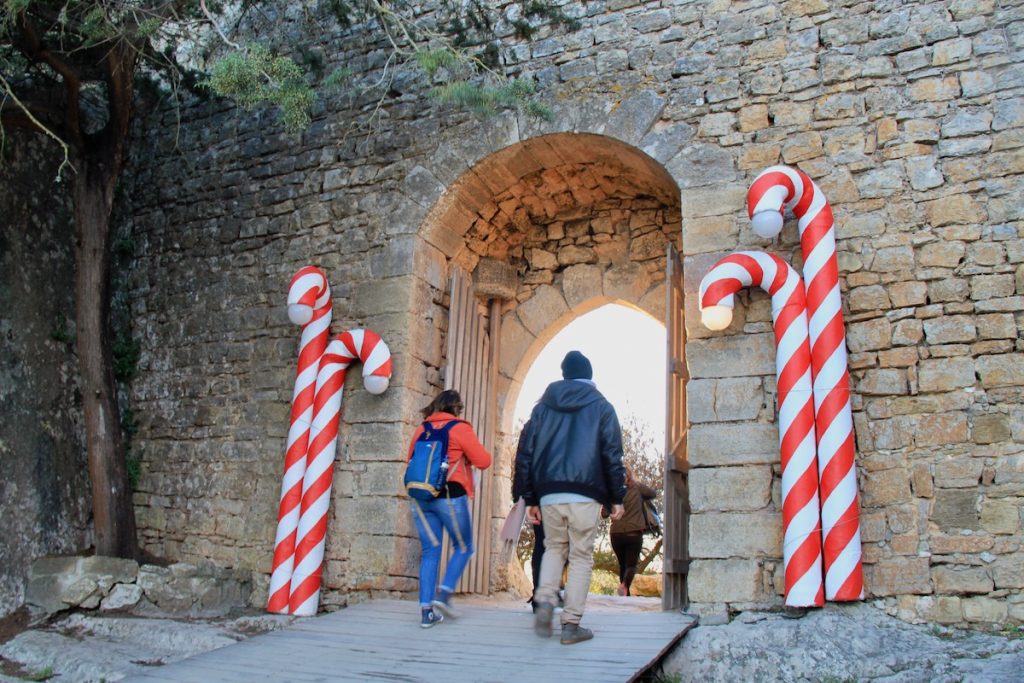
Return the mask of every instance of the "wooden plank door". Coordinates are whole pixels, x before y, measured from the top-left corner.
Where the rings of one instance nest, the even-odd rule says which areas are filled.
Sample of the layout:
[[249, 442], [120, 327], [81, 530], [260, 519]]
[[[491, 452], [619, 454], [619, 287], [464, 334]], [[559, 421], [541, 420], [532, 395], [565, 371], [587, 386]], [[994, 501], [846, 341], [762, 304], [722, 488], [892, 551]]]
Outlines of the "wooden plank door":
[[689, 378], [685, 357], [685, 344], [683, 272], [680, 256], [671, 242], [668, 246], [666, 273], [666, 317], [667, 359], [666, 442], [664, 468], [665, 498], [663, 588], [663, 610], [688, 608], [687, 577], [689, 565], [688, 544], [689, 503], [688, 484], [686, 385]]
[[[495, 437], [496, 381], [495, 373], [497, 365], [492, 356], [491, 338], [469, 275], [454, 266], [450, 282], [450, 302], [444, 373], [445, 389], [456, 389], [461, 395], [464, 405], [462, 417], [471, 423], [482, 444], [493, 454]], [[472, 506], [473, 537], [476, 550], [456, 588], [456, 592], [488, 594], [491, 557], [493, 478], [491, 469], [480, 471], [474, 469], [474, 487], [476, 491]], [[450, 552], [450, 538], [442, 555], [442, 572]]]

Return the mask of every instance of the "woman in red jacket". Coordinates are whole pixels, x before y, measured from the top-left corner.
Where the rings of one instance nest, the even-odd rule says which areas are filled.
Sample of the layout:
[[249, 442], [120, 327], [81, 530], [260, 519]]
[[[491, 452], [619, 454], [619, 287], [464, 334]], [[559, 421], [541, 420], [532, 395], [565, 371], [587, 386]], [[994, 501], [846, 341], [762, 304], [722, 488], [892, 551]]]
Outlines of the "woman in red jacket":
[[[446, 486], [437, 497], [427, 501], [412, 499], [412, 509], [422, 548], [419, 576], [420, 581], [419, 596], [422, 614], [421, 627], [428, 628], [443, 620], [445, 615], [452, 619], [457, 616], [451, 605], [451, 596], [474, 550], [469, 500], [473, 497], [473, 476], [471, 468], [485, 469], [491, 465], [492, 457], [480, 442], [469, 423], [458, 418], [464, 407], [459, 393], [454, 390], [444, 390], [423, 411], [425, 420], [435, 428], [440, 428], [454, 420], [459, 421], [448, 431], [448, 473]], [[437, 584], [441, 552], [442, 529], [447, 530], [454, 546], [443, 579]], [[411, 457], [415, 444], [424, 430], [422, 424], [414, 434], [407, 453], [407, 462]]]

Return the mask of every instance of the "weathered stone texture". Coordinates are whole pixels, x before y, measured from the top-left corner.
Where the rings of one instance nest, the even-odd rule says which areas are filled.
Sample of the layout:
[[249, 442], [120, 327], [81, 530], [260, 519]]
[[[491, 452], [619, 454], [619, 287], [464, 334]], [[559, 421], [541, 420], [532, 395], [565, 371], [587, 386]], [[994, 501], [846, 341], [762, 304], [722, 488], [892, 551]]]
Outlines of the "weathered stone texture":
[[[744, 203], [749, 183], [763, 167], [782, 162], [798, 166], [817, 182], [832, 203], [850, 363], [868, 597], [906, 598], [905, 613], [950, 624], [1012, 618], [1020, 590], [1019, 513], [1024, 495], [1024, 346], [1024, 233], [1022, 226], [1024, 110], [1019, 93], [1018, 8], [1005, 4], [769, 2], [642, 7], [630, 2], [588, 5], [579, 33], [545, 25], [531, 42], [508, 37], [510, 73], [538, 80], [552, 96], [553, 119], [543, 122], [507, 114], [483, 121], [426, 106], [424, 84], [404, 81], [401, 100], [385, 102], [376, 134], [358, 142], [344, 135], [360, 106], [324, 101], [309, 132], [296, 140], [260, 118], [217, 103], [188, 105], [179, 130], [164, 111], [139, 121], [146, 152], [133, 158], [118, 216], [136, 246], [136, 263], [124, 291], [131, 303], [132, 337], [142, 344], [139, 371], [130, 393], [143, 469], [136, 497], [143, 547], [174, 560], [213, 559], [221, 564], [268, 571], [298, 334], [281, 308], [289, 276], [307, 262], [324, 267], [333, 286], [335, 329], [370, 325], [389, 341], [396, 361], [391, 390], [375, 398], [350, 379], [335, 470], [335, 500], [357, 527], [329, 540], [325, 603], [334, 606], [368, 590], [411, 592], [416, 543], [392, 486], [418, 410], [441, 385], [447, 322], [446, 280], [452, 263], [471, 271], [480, 258], [502, 258], [518, 272], [517, 295], [503, 306], [499, 390], [517, 385], [528, 361], [559, 324], [589, 307], [618, 298], [663, 317], [664, 247], [672, 241], [685, 256], [689, 437], [693, 514], [691, 595], [709, 603], [779, 604], [772, 586], [781, 562], [774, 342], [767, 294], [742, 291], [729, 329], [713, 333], [699, 325], [698, 282], [719, 257], [739, 249], [769, 249], [803, 269], [795, 220], [770, 244], [752, 234]], [[63, 372], [35, 383], [53, 390], [63, 433], [74, 434], [73, 373]], [[15, 427], [0, 422], [0, 452], [82, 452], [74, 438], [43, 446], [14, 440]], [[338, 39], [333, 61], [368, 65], [366, 79], [378, 78], [382, 65], [363, 61], [363, 44]], [[69, 311], [68, 289], [42, 290], [36, 299]], [[67, 354], [49, 341], [38, 366], [58, 368]], [[56, 310], [43, 307], [31, 339], [46, 339]], [[83, 500], [61, 524], [84, 539]], [[6, 313], [0, 324], [17, 334], [31, 327]], [[383, 544], [366, 512], [399, 540]], [[60, 253], [52, 271], [68, 271], [68, 253]], [[728, 487], [743, 488], [729, 507]]]

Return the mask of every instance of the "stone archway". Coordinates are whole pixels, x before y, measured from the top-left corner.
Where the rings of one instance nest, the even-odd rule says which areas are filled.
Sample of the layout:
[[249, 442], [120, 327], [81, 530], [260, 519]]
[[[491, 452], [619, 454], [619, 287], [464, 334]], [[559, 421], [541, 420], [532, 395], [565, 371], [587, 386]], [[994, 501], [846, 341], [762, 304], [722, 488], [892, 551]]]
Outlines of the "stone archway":
[[[635, 307], [665, 323], [665, 273], [667, 244], [681, 245], [680, 191], [666, 169], [637, 148], [606, 136], [562, 133], [537, 137], [505, 148], [483, 159], [456, 179], [428, 213], [418, 236], [429, 245], [420, 269], [431, 283], [440, 282], [451, 264], [472, 273], [481, 259], [495, 259], [511, 265], [518, 278], [514, 297], [500, 306], [501, 328], [497, 391], [499, 430], [495, 451], [497, 476], [494, 515], [496, 522], [508, 509], [508, 479], [513, 445], [508, 442], [515, 399], [527, 368], [545, 343], [570, 320], [605, 303], [616, 302]], [[442, 297], [431, 305], [441, 310], [446, 305]], [[444, 311], [438, 310], [427, 317], [441, 318]]]

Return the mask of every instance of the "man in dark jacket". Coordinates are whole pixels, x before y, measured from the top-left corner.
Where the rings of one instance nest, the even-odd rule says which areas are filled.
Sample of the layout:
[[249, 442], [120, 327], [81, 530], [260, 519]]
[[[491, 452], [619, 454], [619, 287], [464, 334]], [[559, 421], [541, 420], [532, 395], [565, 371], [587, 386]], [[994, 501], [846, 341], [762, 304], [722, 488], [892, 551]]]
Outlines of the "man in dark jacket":
[[592, 380], [592, 368], [588, 359], [578, 351], [569, 351], [562, 363], [563, 380], [551, 383], [534, 409], [522, 433], [516, 458], [515, 483], [527, 505], [527, 517], [534, 524], [544, 523], [545, 547], [540, 574], [540, 584], [535, 593], [535, 632], [544, 637], [551, 636], [554, 605], [564, 564], [568, 558], [569, 571], [561, 620], [561, 643], [570, 644], [589, 640], [594, 634], [580, 625], [592, 574], [594, 545], [602, 506], [610, 506], [612, 520], [621, 518], [626, 490], [621, 431], [615, 410], [597, 389]]

